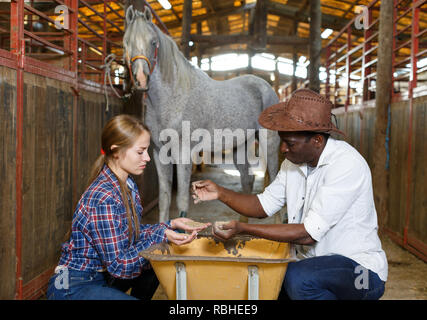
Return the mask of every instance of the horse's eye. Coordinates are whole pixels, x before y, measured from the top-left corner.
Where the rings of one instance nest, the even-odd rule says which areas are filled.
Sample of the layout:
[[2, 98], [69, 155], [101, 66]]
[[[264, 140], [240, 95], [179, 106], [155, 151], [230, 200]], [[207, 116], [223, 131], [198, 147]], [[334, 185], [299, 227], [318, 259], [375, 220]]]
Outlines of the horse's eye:
[[154, 39], [152, 42], [152, 46], [155, 47], [157, 46], [157, 43]]

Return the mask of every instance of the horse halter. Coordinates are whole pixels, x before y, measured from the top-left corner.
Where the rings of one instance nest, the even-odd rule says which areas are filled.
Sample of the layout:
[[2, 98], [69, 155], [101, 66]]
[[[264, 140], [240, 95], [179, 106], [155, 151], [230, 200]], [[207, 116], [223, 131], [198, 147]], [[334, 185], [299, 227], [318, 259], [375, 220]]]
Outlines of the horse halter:
[[[127, 55], [128, 67], [130, 75], [132, 86], [136, 85], [135, 84], [135, 83], [131, 66], [133, 62], [139, 59], [145, 60], [147, 63], [150, 71], [149, 75], [151, 75], [154, 71], [157, 61], [158, 49], [159, 45], [157, 44], [155, 48], [154, 57], [154, 61], [152, 64], [149, 59], [149, 58], [144, 55], [137, 55], [129, 59], [129, 56], [127, 52]], [[148, 91], [148, 88], [143, 90], [144, 91]], [[147, 86], [148, 84], [148, 78], [147, 80]]]

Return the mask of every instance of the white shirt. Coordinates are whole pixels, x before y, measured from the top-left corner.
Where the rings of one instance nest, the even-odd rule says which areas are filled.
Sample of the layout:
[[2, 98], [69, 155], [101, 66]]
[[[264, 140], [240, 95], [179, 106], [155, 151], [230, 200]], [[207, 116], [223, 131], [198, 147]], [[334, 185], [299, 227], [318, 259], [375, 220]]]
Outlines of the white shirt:
[[314, 245], [293, 246], [298, 252], [297, 258], [302, 258], [338, 254], [350, 258], [362, 266], [378, 274], [381, 280], [387, 281], [388, 269], [386, 256], [377, 233], [378, 228], [376, 211], [374, 203], [370, 168], [364, 159], [349, 143], [329, 138], [316, 166], [308, 176], [307, 171], [307, 164], [299, 165], [294, 164], [288, 160], [283, 161], [276, 179], [257, 197], [268, 217], [274, 214], [287, 204], [288, 218], [288, 223], [303, 224], [306, 230], [316, 242]]

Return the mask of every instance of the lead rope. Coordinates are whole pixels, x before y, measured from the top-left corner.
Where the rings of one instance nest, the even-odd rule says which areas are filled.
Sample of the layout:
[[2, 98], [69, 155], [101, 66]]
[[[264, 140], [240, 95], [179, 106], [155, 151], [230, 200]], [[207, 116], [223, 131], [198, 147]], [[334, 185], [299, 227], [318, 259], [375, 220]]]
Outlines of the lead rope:
[[120, 99], [125, 99], [129, 98], [131, 94], [129, 93], [122, 96], [119, 95], [116, 90], [112, 84], [111, 73], [110, 74], [111, 69], [111, 65], [114, 60], [115, 60], [116, 56], [114, 53], [110, 53], [104, 60], [104, 64], [99, 68], [104, 69], [104, 92], [106, 99], [106, 112], [109, 112], [109, 100], [107, 90], [107, 80], [108, 78], [108, 83], [110, 87], [116, 96]]

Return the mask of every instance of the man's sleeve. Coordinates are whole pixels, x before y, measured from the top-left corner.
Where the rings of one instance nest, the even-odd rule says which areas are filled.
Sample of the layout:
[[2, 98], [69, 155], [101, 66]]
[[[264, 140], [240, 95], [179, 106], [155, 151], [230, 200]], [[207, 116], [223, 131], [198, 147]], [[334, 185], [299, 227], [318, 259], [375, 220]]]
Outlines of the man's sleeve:
[[284, 168], [284, 161], [281, 167], [281, 169], [275, 179], [270, 185], [266, 187], [263, 193], [257, 195], [261, 205], [263, 209], [268, 216], [271, 216], [277, 212], [285, 205], [286, 199], [285, 195], [286, 187], [286, 172]]
[[354, 159], [345, 159], [348, 161], [340, 161], [341, 165], [332, 165], [327, 169], [328, 171], [325, 176], [324, 182], [318, 189], [305, 219], [303, 223], [306, 230], [314, 240], [319, 241], [329, 229], [333, 227], [344, 215], [360, 195], [360, 191], [369, 171], [363, 163]]

